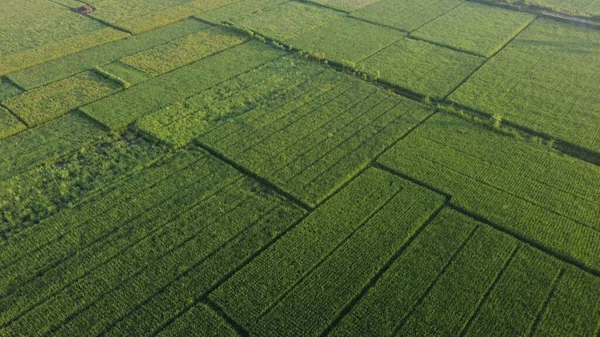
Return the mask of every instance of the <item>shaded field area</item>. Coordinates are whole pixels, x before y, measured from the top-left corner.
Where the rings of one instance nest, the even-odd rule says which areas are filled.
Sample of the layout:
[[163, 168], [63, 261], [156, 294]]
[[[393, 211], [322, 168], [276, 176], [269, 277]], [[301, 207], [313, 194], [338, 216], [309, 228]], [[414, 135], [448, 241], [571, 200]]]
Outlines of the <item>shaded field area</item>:
[[7, 0], [0, 7], [0, 336], [515, 336], [596, 337], [600, 332], [600, 105], [598, 99], [599, 31], [588, 26], [553, 20], [526, 9], [532, 5], [594, 15], [596, 1], [518, 1], [518, 6], [499, 6], [478, 1], [312, 0], [87, 0]]

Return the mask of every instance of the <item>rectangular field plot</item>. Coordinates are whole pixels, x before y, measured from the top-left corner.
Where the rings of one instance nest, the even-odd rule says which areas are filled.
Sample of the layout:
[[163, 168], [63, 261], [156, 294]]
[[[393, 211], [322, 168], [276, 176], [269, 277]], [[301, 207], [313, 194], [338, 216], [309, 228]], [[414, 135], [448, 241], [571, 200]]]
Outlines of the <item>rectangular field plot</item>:
[[432, 118], [424, 125], [381, 157], [380, 162], [387, 166], [452, 195], [452, 202], [460, 207], [478, 214], [523, 238], [595, 270], [600, 270], [600, 255], [595, 244], [600, 238], [600, 167], [557, 154], [542, 145], [530, 143], [504, 136], [449, 115], [440, 115]]
[[[570, 336], [593, 336], [600, 314], [600, 309], [592, 304], [600, 300], [600, 281], [594, 276], [565, 264], [510, 237], [457, 212], [446, 208], [436, 217], [391, 265], [375, 284], [331, 332], [331, 337], [346, 336], [522, 336], [529, 335]], [[572, 330], [561, 329], [564, 324], [567, 329], [574, 324], [578, 326]], [[574, 298], [565, 298], [571, 290]], [[585, 297], [579, 304], [575, 304], [577, 300]], [[583, 286], [582, 281], [589, 282]]]
[[405, 0], [401, 1], [395, 0], [381, 0], [352, 13], [352, 16], [399, 29], [408, 32], [418, 29], [418, 28], [464, 2], [464, 0]]
[[28, 130], [0, 141], [0, 181], [8, 178], [32, 166], [37, 165], [60, 155], [78, 148], [87, 142], [104, 134], [104, 132], [88, 119], [78, 114], [70, 114], [33, 129]]
[[274, 100], [266, 104], [259, 105], [255, 108], [214, 128], [209, 128], [196, 138], [200, 143], [269, 181], [311, 206], [317, 205], [356, 174], [369, 165], [370, 161], [432, 114], [429, 108], [374, 87], [349, 77], [344, 77], [341, 82], [338, 74], [326, 74], [290, 90], [285, 101]]
[[480, 4], [473, 2], [467, 2], [415, 31], [411, 35], [417, 38], [429, 41], [486, 57], [490, 57], [501, 48], [530, 23], [536, 18], [534, 14], [519, 12]]
[[240, 46], [232, 48], [198, 61], [186, 66], [144, 82], [131, 88], [83, 107], [80, 109], [102, 124], [112, 129], [121, 129], [145, 115], [183, 100], [205, 90], [282, 56], [284, 52], [254, 41], [251, 41]]
[[211, 294], [209, 298], [223, 308], [227, 315], [257, 336], [319, 336], [353, 298], [397, 251], [402, 250], [444, 203], [444, 197], [417, 185], [383, 171], [370, 168], [340, 192], [314, 211], [295, 227]]
[[291, 1], [279, 5], [268, 7], [263, 10], [236, 20], [235, 23], [239, 25], [257, 32], [267, 37], [281, 41], [303, 34], [311, 34], [306, 32], [340, 18], [342, 14], [338, 12], [314, 6], [307, 5], [299, 2]]
[[0, 75], [2, 75], [52, 59], [98, 45], [126, 37], [126, 33], [110, 28], [94, 20], [89, 19], [66, 8], [49, 1], [44, 0], [20, 1], [10, 0], [0, 3], [0, 19], [3, 23], [0, 29]]
[[[180, 152], [168, 160], [141, 171], [121, 183], [118, 187], [47, 219], [7, 243], [0, 254], [0, 263], [6, 278], [2, 289], [0, 321], [0, 334], [4, 336], [52, 334], [62, 336], [108, 334], [139, 336], [154, 335], [167, 320], [174, 318], [225, 276], [243, 264], [265, 245], [296, 223], [304, 211], [245, 177], [231, 167], [196, 149]], [[129, 326], [131, 318], [151, 314]], [[150, 312], [143, 310], [156, 304], [162, 309]], [[189, 315], [199, 314], [197, 308], [188, 311]]]
[[367, 72], [373, 73], [379, 71], [381, 75], [381, 80], [390, 84], [404, 88], [421, 95], [442, 98], [446, 97], [481, 65], [485, 62], [484, 58], [437, 46], [431, 43], [405, 38], [393, 44], [361, 62]]
[[405, 34], [398, 31], [362, 21], [350, 18], [343, 18], [320, 27], [298, 37], [290, 39], [285, 41], [286, 43], [302, 50], [318, 53], [324, 53], [326, 58], [340, 62], [344, 60], [357, 62], [373, 54], [387, 46], [403, 38]]
[[[518, 4], [527, 5], [532, 5], [543, 8], [568, 14], [569, 15], [574, 15], [586, 17], [595, 17], [596, 20], [600, 15], [600, 0], [573, 0], [569, 1], [559, 0], [522, 0], [517, 2]], [[508, 0], [492, 0], [499, 3], [506, 3]]]
[[217, 27], [186, 36], [138, 53], [121, 59], [122, 62], [140, 70], [155, 76], [159, 75], [201, 59], [226, 49], [240, 44], [247, 41], [249, 38], [236, 33], [224, 30], [223, 28]]
[[181, 21], [193, 15], [221, 7], [237, 1], [238, 0], [173, 0], [169, 1], [159, 0], [90, 0], [85, 1], [96, 9], [89, 15], [93, 17], [110, 23], [134, 34], [138, 34]]
[[480, 69], [463, 85], [449, 97], [453, 101], [487, 113], [500, 115], [511, 122], [593, 151], [600, 152], [600, 134], [597, 129], [600, 122], [600, 83], [598, 79], [600, 72], [600, 31], [576, 26], [547, 19], [538, 19], [503, 50]]
[[345, 11], [354, 11], [359, 9], [377, 2], [382, 0], [311, 0], [311, 2], [317, 3], [335, 9]]
[[3, 101], [3, 104], [25, 121], [28, 126], [35, 126], [46, 122], [66, 114], [76, 108], [104, 97], [121, 90], [122, 86], [118, 83], [110, 80], [93, 72], [86, 72], [55, 82], [43, 87], [26, 92]]
[[37, 87], [89, 70], [96, 66], [101, 66], [139, 52], [200, 31], [210, 29], [210, 25], [190, 19], [145, 33], [102, 45], [46, 62], [40, 65], [12, 73], [8, 77], [20, 86], [28, 90]]

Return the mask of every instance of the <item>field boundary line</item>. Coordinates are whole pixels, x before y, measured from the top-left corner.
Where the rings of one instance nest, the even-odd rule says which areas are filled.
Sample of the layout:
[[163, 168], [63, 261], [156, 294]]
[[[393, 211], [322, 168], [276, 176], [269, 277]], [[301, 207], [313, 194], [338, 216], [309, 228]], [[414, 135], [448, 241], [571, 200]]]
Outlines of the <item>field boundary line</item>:
[[204, 144], [197, 140], [193, 140], [194, 144], [220, 160], [231, 166], [243, 174], [249, 177], [270, 188], [295, 204], [306, 211], [310, 212], [314, 209], [303, 201], [282, 189], [275, 184], [271, 182], [267, 179], [255, 173], [251, 170], [233, 160], [210, 147], [210, 146]]
[[[71, 227], [69, 231], [61, 233], [56, 237], [36, 248], [27, 252], [19, 257], [8, 262], [0, 266], [0, 272], [6, 267], [11, 265], [19, 261], [23, 258], [30, 254], [37, 252], [41, 249], [54, 242], [59, 240], [69, 233], [73, 230], [80, 227]], [[142, 172], [147, 169], [149, 169], [156, 165], [164, 159], [167, 159], [174, 156], [174, 154], [168, 154], [154, 162], [147, 167], [133, 172], [117, 181], [116, 184], [121, 183]], [[81, 205], [86, 203], [96, 196], [109, 193], [108, 189], [115, 185], [113, 184], [81, 200], [74, 205], [73, 209], [77, 208]], [[181, 170], [178, 170], [177, 172], [166, 176], [164, 179], [156, 183], [149, 184], [143, 191], [145, 191], [155, 187], [159, 183], [171, 177], [175, 176], [175, 174]], [[115, 205], [110, 207], [107, 211], [112, 210], [119, 205]], [[185, 166], [182, 170], [187, 168], [190, 166]], [[190, 165], [197, 162], [197, 160], [192, 163]], [[6, 247], [5, 243], [2, 247]]]
[[419, 227], [406, 241], [384, 264], [361, 290], [361, 291], [354, 296], [342, 309], [323, 331], [319, 336], [324, 337], [328, 336], [331, 332], [342, 320], [364, 297], [377, 283], [381, 278], [391, 267], [406, 250], [440, 213], [444, 209], [448, 206], [449, 202], [447, 197], [446, 200], [431, 214], [429, 218], [422, 223]]
[[534, 4], [512, 4], [504, 2], [498, 2], [486, 0], [469, 0], [469, 1], [489, 6], [502, 8], [513, 11], [530, 13], [542, 16], [559, 21], [564, 21], [584, 26], [591, 29], [600, 29], [600, 22], [595, 20], [600, 19], [600, 16], [592, 16], [588, 17], [577, 15], [573, 15], [550, 8], [546, 8], [542, 6], [537, 6]]
[[470, 217], [477, 221], [487, 225], [495, 229], [513, 237], [522, 243], [531, 247], [532, 247], [565, 263], [581, 270], [596, 277], [600, 278], [600, 270], [590, 267], [583, 263], [565, 254], [555, 250], [550, 247], [544, 245], [543, 243], [532, 240], [509, 228], [496, 224], [483, 216], [451, 202], [449, 207]]
[[[213, 197], [218, 193], [240, 181], [243, 177], [238, 177], [227, 185], [220, 188], [209, 196], [197, 201], [184, 212], [168, 220], [164, 223], [153, 227], [135, 242], [119, 247], [119, 251], [116, 252], [111, 256], [94, 266], [80, 275], [70, 280], [57, 289], [52, 292], [41, 297], [37, 303], [32, 305], [28, 308], [17, 315], [0, 324], [0, 327], [7, 326], [15, 322], [28, 313], [34, 310], [42, 304], [55, 297], [69, 288], [76, 283], [112, 261], [119, 258], [120, 254], [129, 251], [142, 242], [163, 230], [173, 222], [191, 212], [203, 201]], [[130, 275], [128, 279], [140, 273], [147, 268], [147, 265], [140, 267], [141, 269]], [[248, 201], [246, 200], [235, 205], [232, 209], [235, 209]], [[67, 322], [69, 317], [82, 311], [78, 310], [63, 320]], [[169, 252], [163, 254], [164, 257], [179, 246], [171, 248]], [[149, 210], [145, 210], [144, 213], [137, 215], [134, 220], [145, 214]], [[107, 291], [97, 297], [101, 298], [111, 291]], [[75, 251], [66, 258], [69, 258], [77, 254]], [[55, 268], [57, 265], [50, 265], [48, 270]], [[67, 259], [61, 259], [58, 264], [62, 264]], [[86, 307], [91, 305], [95, 302], [86, 303]], [[27, 283], [34, 279], [36, 275], [33, 278], [27, 281]], [[88, 248], [92, 246], [89, 245], [83, 248]], [[122, 228], [118, 227], [115, 230]], [[93, 244], [99, 241], [94, 241]]]
[[452, 195], [441, 190], [433, 186], [412, 177], [383, 164], [377, 161], [373, 165], [373, 167], [377, 168], [398, 176], [415, 184], [425, 188], [438, 194], [443, 196], [449, 200], [452, 198]]
[[470, 51], [460, 48], [437, 42], [427, 39], [416, 36], [411, 34], [407, 35], [406, 38], [413, 40], [427, 43], [442, 48], [453, 50], [453, 51], [473, 56], [487, 59], [488, 57], [484, 55], [476, 53], [477, 52]]
[[[227, 282], [231, 277], [251, 263], [253, 260], [278, 241], [282, 237], [295, 228], [307, 217], [312, 213], [306, 212], [297, 219], [287, 228], [276, 235], [264, 245], [254, 252], [242, 262], [218, 280], [201, 295], [195, 299], [191, 304], [187, 305], [151, 334], [154, 335], [158, 333], [188, 311], [195, 305], [209, 299], [208, 296], [209, 295], [223, 284]], [[191, 268], [187, 270], [175, 280], [173, 280], [166, 286], [159, 291], [164, 291], [168, 286], [183, 276], [187, 275], [194, 268], [199, 267], [198, 263]], [[232, 238], [230, 242], [234, 240], [236, 238]], [[149, 300], [148, 298], [145, 303]]]
[[[547, 140], [557, 140], [554, 149], [556, 150], [578, 160], [592, 164], [596, 166], [600, 166], [600, 152], [585, 148], [581, 146], [543, 132], [535, 130], [514, 122], [508, 119], [506, 120], [502, 119], [502, 124], [524, 133], [529, 136], [535, 136]], [[446, 106], [454, 106], [473, 116], [489, 119], [494, 116], [492, 114], [470, 107], [466, 105], [449, 100], [446, 100], [439, 105]]]
[[443, 97], [442, 101], [447, 102], [449, 97], [453, 94], [464, 84], [476, 73], [501, 52], [508, 46], [520, 35], [535, 22], [538, 20], [539, 16], [537, 16], [532, 20], [528, 24], [521, 28], [521, 30], [514, 35], [510, 40], [506, 41], [504, 45], [493, 53], [491, 56], [485, 58], [485, 61], [475, 69], [452, 90], [444, 97]]
[[[239, 323], [235, 322], [232, 318], [228, 316], [225, 312], [219, 305], [208, 298], [204, 298], [200, 303], [204, 304], [212, 310], [217, 314], [228, 324], [233, 328], [240, 337], [245, 337], [249, 336], [249, 332], [243, 327]], [[161, 331], [158, 331], [152, 334], [153, 336]]]
[[[287, 298], [289, 294], [295, 290], [300, 284], [314, 273], [322, 264], [326, 262], [343, 246], [363, 228], [383, 209], [405, 189], [400, 187], [386, 200], [373, 209], [356, 228], [354, 228], [331, 249], [304, 273], [290, 286], [275, 299], [267, 308], [263, 309], [255, 319], [256, 321], [267, 315], [270, 312], [280, 303]], [[402, 213], [395, 215], [399, 216], [408, 212], [408, 209], [404, 209]]]
[[463, 250], [478, 231], [481, 228], [481, 224], [476, 224], [470, 231], [468, 235], [463, 241], [460, 245], [453, 253], [440, 272], [436, 276], [429, 284], [425, 290], [413, 305], [411, 309], [403, 315], [402, 319], [397, 323], [393, 331], [392, 336], [396, 336], [401, 328], [402, 328], [408, 319], [410, 318], [417, 308], [429, 294], [434, 287], [438, 283], [442, 276], [444, 276], [450, 267], [455, 261], [457, 257]]
[[456, 5], [440, 14], [428, 21], [416, 28], [410, 31], [411, 34], [416, 31], [438, 19], [442, 17], [461, 6], [467, 5], [465, 4], [469, 2], [467, 0], [463, 0], [462, 2]]
[[496, 287], [503, 275], [506, 270], [510, 264], [514, 259], [520, 248], [520, 242], [517, 242], [511, 253], [504, 263], [500, 271], [495, 276], [493, 281], [487, 288], [483, 294], [479, 299], [477, 304], [466, 323], [464, 323], [459, 333], [459, 337], [464, 337], [470, 327], [474, 321], [481, 311], [483, 306], [489, 297], [492, 292]]
[[[108, 28], [112, 28], [119, 31], [126, 33], [130, 35], [136, 35], [131, 31], [129, 30], [101, 19], [97, 18], [93, 16], [80, 14], [74, 11], [74, 8], [72, 8], [66, 5], [56, 1], [52, 0], [47, 0], [50, 2], [59, 6], [63, 7], [67, 9], [71, 12], [76, 15], [80, 15], [84, 16], [84, 17], [100, 23], [107, 27]], [[82, 2], [82, 5], [89, 5], [88, 3], [84, 3]], [[78, 2], [82, 1], [77, 0]]]
[[[121, 315], [115, 320], [111, 322], [96, 335], [101, 336], [110, 330], [131, 313], [134, 312], [158, 294], [162, 292], [172, 284], [198, 266], [205, 262], [230, 243], [236, 239], [248, 230], [253, 227], [268, 215], [278, 210], [280, 206], [274, 205], [265, 212], [262, 217], [251, 223], [238, 231], [231, 237], [209, 252], [206, 256], [195, 262], [188, 268], [174, 276], [174, 278], [168, 280], [157, 290], [134, 306], [123, 315]], [[63, 325], [75, 318], [81, 313], [86, 311], [93, 305], [107, 296], [121, 289], [126, 283], [130, 282], [140, 275], [152, 267], [147, 265], [137, 272], [128, 276], [126, 279], [121, 280], [121, 282], [97, 297], [94, 301], [77, 311], [61, 322]], [[153, 261], [158, 261], [172, 254], [181, 248], [185, 246], [191, 241], [195, 240], [201, 232], [201, 230], [189, 236], [172, 247], [161, 256]], [[227, 211], [234, 211], [252, 201], [248, 198], [236, 205]], [[209, 223], [214, 223], [218, 218], [211, 218]]]
[[20, 122], [26, 127], [25, 129], [18, 132], [8, 137], [4, 138], [3, 137], [0, 141], [2, 141], [6, 139], [8, 139], [25, 131], [35, 128], [35, 126], [31, 126], [23, 119], [16, 113], [2, 102], [0, 102], [0, 107], [4, 108], [6, 110], [11, 114]]
[[347, 16], [352, 12], [350, 11], [349, 11], [332, 7], [325, 4], [323, 4], [309, 0], [292, 0], [292, 1], [300, 3], [311, 6], [318, 7], [326, 9], [345, 14]]
[[561, 268], [559, 273], [553, 282], [551, 289], [549, 293], [539, 311], [536, 316], [536, 318], [531, 327], [528, 336], [533, 337], [539, 326], [539, 325], [543, 319], [544, 315], [547, 311], [550, 302], [554, 296], [567, 268]]

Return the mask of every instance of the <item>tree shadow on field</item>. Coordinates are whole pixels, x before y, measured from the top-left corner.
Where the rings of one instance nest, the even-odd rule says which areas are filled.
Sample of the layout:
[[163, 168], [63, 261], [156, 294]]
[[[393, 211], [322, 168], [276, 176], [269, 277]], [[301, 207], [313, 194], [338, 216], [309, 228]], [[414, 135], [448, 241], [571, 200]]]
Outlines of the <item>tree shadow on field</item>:
[[559, 41], [526, 40], [520, 40], [512, 42], [516, 45], [521, 44], [526, 46], [528, 45], [532, 46], [545, 47], [550, 47], [555, 49], [560, 52], [565, 52], [577, 54], [600, 54], [600, 43], [583, 43], [579, 42]]

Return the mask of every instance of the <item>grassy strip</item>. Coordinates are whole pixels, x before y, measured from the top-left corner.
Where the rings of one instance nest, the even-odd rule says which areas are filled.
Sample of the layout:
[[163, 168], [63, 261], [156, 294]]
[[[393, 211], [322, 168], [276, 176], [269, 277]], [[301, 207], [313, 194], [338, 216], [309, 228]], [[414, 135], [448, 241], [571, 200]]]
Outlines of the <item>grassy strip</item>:
[[0, 227], [5, 231], [10, 228], [10, 232], [17, 232], [34, 225], [46, 218], [74, 205], [84, 198], [111, 185], [130, 173], [146, 168], [168, 153], [169, 149], [163, 146], [157, 146], [132, 133], [110, 136], [95, 143], [85, 145], [76, 152], [66, 155], [47, 165], [36, 167], [28, 171], [0, 182]]
[[[600, 258], [590, 242], [600, 237], [600, 224], [596, 215], [599, 209], [597, 180], [598, 170], [596, 166], [567, 157], [558, 155], [546, 147], [495, 134], [485, 129], [453, 117], [440, 115], [418, 130], [408, 139], [392, 149], [381, 158], [381, 163], [454, 196], [453, 203], [476, 213], [505, 228], [521, 238], [534, 241], [556, 254], [596, 270], [600, 269]], [[471, 165], [464, 165], [466, 159]]]
[[[112, 129], [120, 129], [133, 122], [137, 119], [147, 114], [177, 102], [250, 70], [272, 60], [282, 56], [280, 52], [251, 41], [241, 46], [227, 50], [179, 69], [140, 84], [120, 93], [111, 96], [81, 108], [87, 114], [102, 124]], [[198, 81], [198, 78], [203, 78], [203, 81]]]
[[28, 126], [36, 126], [66, 114], [76, 108], [104, 97], [116, 92], [121, 89], [120, 86], [95, 72], [85, 72], [66, 79], [55, 82], [43, 87], [22, 93], [21, 95], [15, 96], [4, 101], [4, 105], [24, 120]]
[[114, 82], [116, 82], [121, 85], [122, 85], [123, 89], [128, 89], [131, 87], [131, 83], [128, 82], [122, 78], [109, 72], [104, 70], [99, 67], [95, 67], [94, 66], [93, 71], [105, 78]]
[[350, 312], [331, 332], [331, 336], [367, 335], [372, 336], [392, 336], [399, 322], [409, 314], [410, 310], [418, 304], [429, 288], [435, 285], [437, 281], [452, 262], [456, 255], [460, 253], [464, 245], [469, 243], [469, 239], [477, 225], [471, 221], [466, 221], [457, 213], [446, 209], [441, 212], [406, 249]]
[[189, 35], [188, 36], [172, 41], [121, 59], [122, 62], [147, 73], [156, 76], [204, 58], [228, 48], [247, 42], [248, 38], [241, 35], [228, 33], [221, 28], [217, 27]]
[[[209, 298], [220, 305], [231, 318], [245, 327], [251, 326], [264, 310], [278, 302], [280, 298], [286, 294], [322, 260], [348, 239], [346, 238], [357, 230], [404, 187], [406, 181], [374, 169], [367, 171], [321, 207], [312, 212], [308, 217], [259, 256], [250, 264], [237, 273], [223, 285], [214, 291]], [[282, 268], [273, 266], [295, 266], [292, 268]]]
[[384, 264], [415, 235], [427, 220], [444, 203], [444, 197], [418, 186], [408, 183], [403, 186], [402, 191], [391, 200], [359, 229], [321, 264], [305, 278], [300, 281], [281, 301], [275, 304], [254, 323], [250, 329], [252, 333], [262, 336], [279, 336], [287, 334], [297, 336], [312, 336], [319, 335], [346, 305], [375, 275]]
[[48, 61], [40, 65], [12, 73], [8, 77], [23, 88], [30, 89], [40, 86], [45, 85], [90, 69], [98, 65], [104, 65], [115, 61], [119, 59], [187, 35], [210, 28], [211, 27], [196, 20], [185, 20], [185, 21], [154, 30], [143, 34], [128, 37], [121, 40], [101, 45], [53, 60]]
[[152, 76], [144, 72], [130, 66], [119, 61], [114, 61], [114, 62], [101, 66], [101, 70], [102, 69], [121, 78], [125, 80], [132, 85], [135, 85], [145, 81], [151, 78]]
[[37, 165], [48, 162], [80, 147], [84, 144], [104, 134], [104, 132], [88, 119], [78, 114], [70, 114], [38, 127], [22, 132], [12, 137], [0, 141], [0, 152], [2, 155], [0, 158], [0, 180], [4, 180]]
[[22, 123], [8, 110], [0, 106], [0, 140], [9, 137], [26, 129], [26, 126]]
[[516, 12], [500, 8], [487, 6], [476, 3], [469, 2], [464, 5], [460, 6], [455, 9], [413, 32], [411, 36], [439, 44], [448, 45], [454, 48], [477, 54], [489, 58], [499, 50], [532, 21], [537, 17], [533, 14]]

